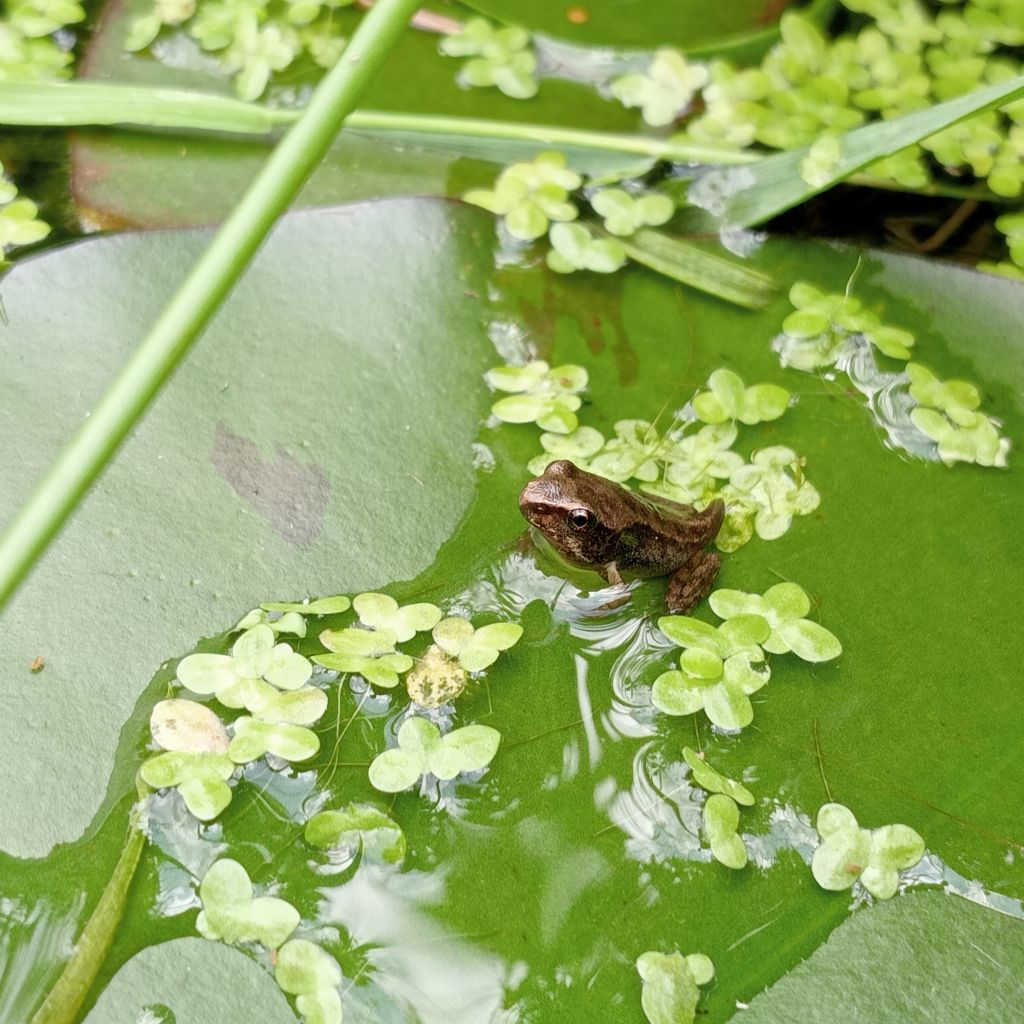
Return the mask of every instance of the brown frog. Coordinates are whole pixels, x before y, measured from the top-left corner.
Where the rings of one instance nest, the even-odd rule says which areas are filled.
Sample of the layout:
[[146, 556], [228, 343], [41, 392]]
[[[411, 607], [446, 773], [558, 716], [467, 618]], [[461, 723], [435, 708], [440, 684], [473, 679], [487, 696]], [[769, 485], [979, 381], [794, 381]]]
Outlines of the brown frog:
[[580, 469], [568, 460], [553, 461], [542, 475], [526, 484], [519, 498], [521, 512], [571, 564], [598, 571], [610, 585], [621, 584], [624, 575], [644, 577], [672, 574], [665, 594], [669, 610], [686, 614], [709, 593], [720, 568], [720, 557], [703, 549], [718, 535], [724, 513], [724, 503], [718, 498], [699, 512], [692, 506], [637, 493], [604, 478]]

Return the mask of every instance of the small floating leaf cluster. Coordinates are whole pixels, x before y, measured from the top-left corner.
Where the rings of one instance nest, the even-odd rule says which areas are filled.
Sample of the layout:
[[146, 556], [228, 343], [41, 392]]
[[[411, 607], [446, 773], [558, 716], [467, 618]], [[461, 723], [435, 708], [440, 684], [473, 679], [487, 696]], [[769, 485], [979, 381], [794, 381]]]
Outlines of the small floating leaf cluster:
[[[810, 185], [824, 183], [838, 156], [838, 135], [873, 120], [890, 120], [1021, 74], [1024, 24], [1018, 0], [944, 0], [939, 10], [918, 0], [843, 0], [856, 30], [830, 40], [807, 14], [786, 10], [780, 20], [780, 39], [756, 67], [741, 67], [724, 58], [698, 64], [672, 48], [657, 49], [645, 69], [611, 79], [609, 92], [627, 106], [638, 108], [647, 124], [662, 127], [684, 119], [679, 141], [740, 148], [759, 146], [785, 151], [810, 146], [801, 174]], [[994, 195], [1014, 199], [1024, 194], [1024, 102], [1017, 101], [1000, 110], [979, 114], [873, 163], [867, 173], [917, 191], [926, 189], [940, 172], [960, 180], [968, 174], [982, 180]], [[1016, 275], [1020, 259], [985, 268]]]
[[[426, 603], [401, 605], [386, 593], [368, 593], [302, 602], [268, 602], [244, 616], [233, 632], [239, 633], [228, 654], [198, 653], [185, 656], [177, 666], [178, 683], [193, 694], [213, 698], [225, 708], [249, 712], [226, 724], [211, 706], [178, 696], [157, 702], [151, 715], [150, 734], [160, 751], [142, 763], [139, 777], [153, 789], [177, 790], [190, 813], [202, 822], [214, 821], [229, 804], [238, 767], [268, 755], [287, 762], [308, 762], [320, 748], [320, 739], [311, 728], [326, 711], [325, 675], [315, 678], [313, 663], [279, 636], [306, 637], [308, 617], [340, 616], [351, 608], [359, 621], [320, 633], [327, 652], [313, 659], [332, 672], [360, 676], [368, 685], [391, 690], [415, 660], [395, 648], [429, 630], [433, 640], [416, 669], [425, 676], [456, 671], [464, 687], [471, 674], [479, 674], [521, 638], [522, 628], [516, 623], [492, 623], [477, 627], [465, 616], [444, 617], [439, 607]], [[230, 944], [258, 945], [270, 952], [278, 985], [291, 996], [305, 1024], [341, 1024], [341, 968], [317, 942], [293, 936], [302, 924], [297, 908], [275, 895], [256, 895], [249, 874], [238, 861], [221, 857], [205, 874], [198, 888], [202, 908], [195, 926], [204, 937]], [[426, 776], [446, 781], [485, 768], [496, 754], [501, 738], [497, 729], [474, 724], [447, 730], [409, 708], [397, 733], [397, 746], [380, 753], [369, 765], [368, 781], [381, 792], [398, 793]], [[371, 803], [351, 802], [340, 808], [320, 808], [306, 819], [302, 835], [311, 848], [326, 853], [335, 870], [361, 859], [392, 867], [402, 864], [408, 847], [402, 828], [388, 813]], [[427, 693], [437, 693], [429, 679], [419, 684]]]
[[[785, 150], [812, 144], [875, 119], [889, 120], [1021, 73], [1019, 47], [1024, 40], [1024, 24], [1014, 0], [972, 0], [945, 3], [938, 13], [917, 0], [842, 0], [847, 8], [860, 16], [860, 30], [829, 40], [807, 15], [787, 10], [780, 20], [781, 39], [755, 68], [741, 68], [724, 59], [692, 66], [676, 53], [674, 63], [680, 101], [673, 117], [666, 117], [668, 106], [649, 111], [660, 116], [647, 123], [669, 124], [691, 106], [681, 84], [692, 81], [699, 90], [704, 109], [685, 124], [683, 137], [693, 141], [741, 147], [756, 145]], [[960, 123], [876, 163], [868, 171], [917, 190], [931, 183], [936, 164], [949, 174], [975, 174], [997, 195], [1012, 198], [1020, 196], [1024, 185], [1021, 152], [1024, 106], [1019, 102]], [[656, 63], [662, 76], [668, 60], [659, 50], [646, 75], [650, 79]]]
[[804, 281], [793, 284], [789, 298], [796, 309], [783, 320], [782, 333], [774, 344], [784, 365], [807, 371], [835, 367], [851, 372], [852, 362], [867, 343], [883, 356], [906, 363], [896, 382], [905, 385], [910, 404], [909, 419], [919, 432], [935, 443], [936, 456], [947, 465], [960, 461], [991, 467], [1006, 467], [1010, 441], [999, 433], [1000, 423], [980, 410], [981, 397], [975, 385], [962, 381], [941, 381], [921, 363], [910, 362], [915, 342], [912, 332], [882, 323], [879, 317], [849, 293], [826, 293]]
[[812, 860], [812, 872], [817, 882], [825, 889], [840, 891], [851, 888], [857, 881], [877, 899], [889, 899], [898, 891], [899, 871], [916, 866], [925, 854], [924, 840], [916, 831], [905, 825], [894, 824], [871, 830], [861, 828], [852, 812], [842, 804], [828, 802], [819, 809], [816, 822], [817, 830], [822, 841], [815, 851]]
[[319, 945], [306, 939], [290, 937], [300, 925], [301, 915], [291, 903], [273, 896], [255, 896], [251, 879], [243, 866], [235, 860], [225, 858], [214, 862], [203, 878], [198, 891], [202, 906], [196, 922], [197, 929], [204, 937], [231, 945], [257, 943], [273, 954], [275, 980], [283, 991], [296, 997], [296, 1008], [306, 1024], [342, 1024], [341, 992], [342, 972], [336, 961]]
[[657, 50], [645, 70], [620, 76], [612, 80], [610, 87], [611, 94], [626, 107], [639, 108], [645, 122], [652, 127], [663, 127], [674, 122], [689, 109], [699, 90], [707, 84], [709, 77], [708, 67], [697, 63], [691, 63], [678, 51], [668, 46]]
[[[559, 273], [587, 270], [599, 273], [613, 273], [627, 262], [627, 253], [619, 238], [629, 238], [642, 228], [663, 225], [670, 220], [675, 211], [674, 201], [664, 193], [628, 190], [624, 187], [583, 188], [584, 178], [568, 167], [565, 155], [556, 151], [544, 151], [531, 160], [513, 163], [501, 171], [492, 189], [474, 189], [463, 196], [466, 201], [499, 215], [508, 234], [519, 241], [531, 242], [548, 234], [551, 247], [546, 258], [549, 267]], [[587, 203], [600, 224], [579, 222], [580, 206]]]
[[309, 844], [319, 849], [345, 853], [348, 860], [358, 852], [377, 862], [396, 865], [403, 862], [407, 847], [406, 838], [400, 826], [387, 814], [372, 804], [353, 802], [340, 809], [324, 810], [313, 815], [306, 823], [303, 836]]
[[288, 762], [306, 761], [319, 751], [320, 739], [308, 726], [315, 724], [328, 707], [324, 691], [309, 682], [314, 669], [308, 659], [294, 651], [287, 643], [277, 643], [270, 625], [259, 623], [243, 631], [227, 655], [198, 653], [184, 657], [177, 667], [178, 682], [193, 694], [213, 697], [226, 708], [248, 711], [230, 723], [232, 737], [218, 715], [210, 707], [191, 700], [175, 699], [158, 702], [151, 718], [151, 733], [155, 744], [163, 750], [144, 762], [139, 773], [145, 783], [155, 789], [176, 788], [191, 813], [204, 822], [215, 819], [231, 801], [230, 780], [238, 767], [269, 754]]
[[978, 264], [978, 269], [1017, 280], [1024, 280], [1024, 211], [1017, 211], [1001, 215], [995, 221], [995, 228], [1005, 236], [1010, 259], [993, 262], [983, 262]]
[[690, 747], [683, 747], [683, 757], [689, 767], [692, 781], [710, 794], [705, 802], [702, 815], [703, 826], [713, 857], [725, 866], [737, 870], [746, 866], [748, 859], [746, 847], [738, 832], [740, 806], [753, 806], [755, 802], [753, 794], [743, 785], [722, 775]]
[[0, 17], [0, 81], [27, 81], [59, 79], [69, 77], [73, 54], [65, 39], [59, 41], [55, 34], [85, 20], [85, 12], [79, 0], [6, 0], [4, 17]]
[[641, 1005], [649, 1024], [691, 1024], [695, 1020], [701, 987], [709, 984], [714, 976], [714, 966], [709, 957], [700, 953], [684, 955], [677, 951], [667, 954], [656, 951], [647, 951], [637, 958], [636, 967], [642, 982]]
[[593, 427], [579, 425], [580, 392], [587, 386], [587, 373], [581, 366], [568, 365], [552, 368], [539, 359], [521, 367], [507, 366], [493, 368], [485, 376], [495, 390], [516, 392], [492, 405], [492, 414], [505, 423], [535, 422], [545, 430], [540, 439], [544, 453], [529, 461], [529, 472], [539, 475], [553, 460], [568, 459], [583, 469], [619, 483], [631, 483], [646, 492], [678, 502], [704, 506], [719, 496], [727, 502], [727, 516], [715, 544], [723, 551], [736, 550], [752, 538], [775, 539], [787, 532], [795, 516], [807, 515], [819, 506], [820, 495], [803, 473], [804, 460], [788, 447], [776, 445], [759, 450], [748, 464], [731, 448], [739, 436], [739, 424], [750, 425], [777, 420], [790, 404], [790, 392], [772, 383], [747, 386], [735, 372], [722, 368], [711, 373], [707, 387], [696, 395], [679, 423], [661, 435], [651, 423], [641, 420], [620, 420], [614, 425], [615, 437], [607, 438]]
[[370, 765], [369, 776], [371, 784], [381, 792], [396, 793], [409, 788], [427, 774], [442, 780], [449, 780], [464, 772], [474, 772], [487, 766], [496, 754], [500, 741], [500, 733], [492, 728], [480, 725], [469, 725], [455, 729], [442, 736], [437, 725], [423, 717], [411, 716], [404, 721], [397, 734], [398, 745], [379, 754]]
[[689, 715], [703, 710], [713, 725], [730, 730], [744, 729], [753, 719], [753, 707], [748, 697], [766, 684], [771, 676], [764, 653], [782, 654], [791, 652], [808, 662], [824, 662], [838, 657], [842, 650], [839, 640], [829, 631], [806, 617], [812, 604], [800, 586], [789, 582], [775, 585], [761, 595], [726, 589], [715, 590], [709, 597], [710, 608], [724, 621], [717, 627], [686, 616], [671, 615], [659, 618], [658, 626], [668, 639], [683, 649], [678, 668], [663, 673], [653, 682], [652, 701], [659, 710], [671, 715]]
[[[191, 693], [215, 699], [227, 709], [248, 711], [226, 726], [209, 706], [179, 697], [157, 703], [151, 719], [151, 735], [160, 752], [149, 758], [140, 769], [141, 779], [153, 789], [177, 789], [190, 812], [202, 821], [212, 821], [229, 805], [236, 768], [269, 755], [289, 763], [308, 762], [320, 750], [320, 739], [312, 728], [325, 713], [329, 701], [323, 687], [312, 681], [315, 664], [333, 672], [360, 677], [373, 687], [392, 690], [416, 662], [395, 647], [430, 629], [435, 641], [424, 654], [409, 686], [410, 696], [424, 708], [434, 708], [460, 695], [472, 675], [481, 673], [519, 640], [523, 629], [516, 623], [493, 623], [477, 628], [463, 616], [444, 618], [438, 606], [426, 603], [401, 606], [388, 594], [363, 593], [350, 602], [344, 595], [306, 603], [270, 603], [248, 613], [235, 628], [242, 631], [228, 654], [198, 653], [184, 657], [177, 667], [178, 682]], [[406, 788], [426, 772], [445, 779], [486, 766], [497, 750], [498, 731], [470, 732], [453, 741], [439, 735], [433, 747], [424, 738], [436, 725], [414, 717], [406, 722], [406, 739], [425, 727], [420, 746], [425, 758]], [[352, 606], [359, 624], [321, 631], [320, 640], [327, 651], [308, 659], [278, 637], [283, 633], [306, 636], [305, 616], [339, 615]], [[466, 747], [466, 737], [477, 740], [482, 734], [495, 741], [488, 757], [480, 761], [477, 746]], [[434, 748], [448, 750], [452, 742], [464, 755], [434, 756]]]
[[3, 165], [0, 163], [0, 269], [5, 265], [5, 253], [15, 247], [34, 243], [46, 237], [50, 231], [50, 226], [38, 218], [38, 208], [32, 200], [18, 196], [18, 188], [3, 174]]
[[532, 47], [530, 33], [524, 28], [513, 26], [498, 28], [483, 17], [472, 17], [464, 23], [460, 31], [442, 38], [438, 46], [439, 53], [446, 56], [465, 58], [457, 77], [458, 82], [465, 87], [495, 87], [510, 98], [529, 99], [537, 93], [538, 85], [535, 75], [537, 59]]
[[184, 31], [206, 52], [217, 55], [225, 72], [233, 78], [237, 94], [244, 100], [255, 100], [264, 95], [273, 73], [282, 71], [303, 59], [322, 68], [331, 68], [346, 46], [346, 38], [341, 34], [336, 13], [339, 8], [350, 6], [356, 0], [154, 0], [151, 7], [132, 22], [124, 45], [127, 51], [141, 51], [158, 45], [161, 37]]

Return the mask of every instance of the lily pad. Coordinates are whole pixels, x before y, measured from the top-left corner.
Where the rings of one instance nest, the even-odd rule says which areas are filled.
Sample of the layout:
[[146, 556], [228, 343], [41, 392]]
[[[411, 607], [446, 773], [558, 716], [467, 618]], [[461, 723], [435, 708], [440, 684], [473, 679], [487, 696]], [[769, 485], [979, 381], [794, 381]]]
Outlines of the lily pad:
[[343, 977], [337, 962], [321, 947], [305, 939], [293, 939], [279, 949], [275, 969], [275, 977], [282, 990], [297, 996], [296, 1005], [306, 1024], [341, 1024], [342, 1010], [339, 988]]
[[[508, 747], [483, 786], [441, 787], [442, 807], [397, 798], [413, 847], [445, 870], [445, 891], [424, 910], [418, 891], [411, 907], [393, 872], [363, 871], [332, 896], [332, 922], [389, 957], [387, 974], [421, 1018], [435, 1013], [453, 955], [484, 1011], [503, 1012], [508, 963], [528, 964], [515, 1001], [539, 1019], [587, 1019], [624, 992], [639, 1016], [640, 986], [631, 969], [636, 954], [689, 935], [720, 967], [707, 1019], [722, 1020], [815, 950], [851, 911], [851, 898], [822, 892], [791, 848], [805, 835], [798, 822], [822, 800], [821, 766], [836, 793], [855, 795], [863, 822], [905, 821], [926, 837], [935, 860], [999, 898], [1020, 895], [1020, 861], [1006, 861], [1017, 822], [1003, 783], [1014, 771], [1017, 686], [1006, 666], [1020, 655], [1013, 532], [1020, 515], [1015, 472], [965, 471], [891, 457], [880, 444], [873, 414], [829, 382], [780, 369], [769, 345], [786, 314], [782, 303], [740, 316], [698, 296], [686, 301], [686, 333], [676, 292], [638, 268], [593, 285], [534, 267], [496, 269], [467, 315], [437, 331], [420, 313], [460, 262], [436, 267], [462, 230], [491, 230], [466, 209], [441, 232], [389, 234], [392, 266], [375, 260], [363, 208], [326, 215], [325, 236], [340, 219], [354, 232], [345, 245], [323, 251], [315, 233], [287, 252], [292, 264], [331, 262], [319, 285], [331, 303], [291, 304], [299, 280], [264, 277], [233, 329], [246, 345], [211, 365], [208, 344], [229, 346], [232, 336], [210, 334], [186, 365], [45, 562], [5, 614], [1, 732], [15, 766], [47, 761], [28, 793], [23, 770], [12, 772], [1, 802], [4, 844], [46, 843], [96, 808], [117, 736], [154, 669], [271, 595], [395, 589], [395, 596], [514, 613], [520, 598], [531, 642], [494, 664], [489, 688], [470, 695], [458, 714], [501, 727]], [[581, 420], [604, 430], [620, 418], [655, 422], [686, 366], [689, 389], [730, 356], [745, 378], [791, 388], [799, 401], [779, 422], [757, 430], [805, 455], [824, 500], [819, 511], [770, 544], [755, 540], [723, 562], [721, 586], [754, 592], [790, 575], [820, 602], [821, 622], [841, 636], [846, 655], [824, 666], [794, 657], [774, 661], [773, 692], [742, 737], [720, 737], [695, 722], [712, 763], [750, 765], [765, 803], [750, 831], [771, 829], [782, 848], [762, 869], [734, 872], [679, 854], [682, 832], [671, 833], [687, 771], [660, 780], [645, 733], [664, 751], [694, 741], [693, 724], [658, 716], [623, 692], [635, 647], [610, 627], [658, 604], [661, 582], [641, 583], [630, 606], [599, 622], [577, 622], [570, 581], [546, 577], [530, 551], [511, 546], [524, 527], [515, 502], [538, 438], [535, 428], [489, 428], [479, 374], [519, 353], [520, 330], [556, 362], [586, 363], [592, 382]], [[302, 416], [259, 437], [263, 458], [309, 434], [314, 451], [374, 452], [330, 515], [339, 530], [315, 544], [292, 579], [273, 560], [273, 530], [217, 474], [208, 507], [185, 485], [191, 463], [174, 461], [178, 445], [201, 453], [193, 471], [201, 478], [211, 450], [180, 436], [207, 407], [234, 408], [236, 375], [258, 356], [270, 359], [242, 406], [256, 432], [327, 372], [322, 410], [361, 397], [351, 380], [372, 382], [373, 402], [357, 408], [359, 431], [346, 435], [349, 416]], [[93, 395], [131, 344], [123, 311], [148, 300], [122, 283], [121, 301], [82, 265], [58, 274], [43, 258], [21, 264], [4, 283], [5, 306], [16, 327], [3, 332], [4, 379], [16, 381], [0, 412], [14, 418], [0, 503], [23, 491], [52, 451], [42, 441], [71, 430], [83, 407], [66, 417], [32, 348], [53, 356], [62, 321], [79, 324], [106, 377], [69, 348], [58, 357]], [[867, 302], [915, 331], [922, 358], [942, 380], [970, 377], [1013, 439], [1022, 436], [1016, 354], [1020, 302], [1012, 287], [958, 270], [867, 255], [856, 283]], [[89, 843], [40, 861], [4, 861], [5, 900], [96, 898], [123, 837], [117, 817]], [[789, 281], [813, 273], [830, 292], [847, 282], [857, 255], [823, 246], [768, 241], [758, 257]], [[255, 768], [273, 787], [224, 818], [229, 840], [268, 846], [280, 807], [311, 775]], [[363, 711], [343, 737], [333, 789], [370, 788], [360, 768], [383, 748], [389, 716]], [[885, 994], [867, 1020], [880, 1021], [917, 979], [906, 966], [902, 985], [860, 961], [841, 998]], [[152, 703], [166, 694], [171, 671], [159, 672], [126, 737], [111, 794], [125, 799]], [[936, 989], [953, 977], [1003, 998], [989, 1016], [1004, 1019], [1017, 974], [978, 974], [981, 956], [964, 943], [964, 975], [946, 965]], [[459, 442], [453, 452], [418, 409], [454, 392], [473, 415], [464, 434], [431, 405]], [[133, 892], [118, 943], [125, 957], [153, 940], [151, 901]], [[269, 876], [315, 884], [301, 836], [284, 833]], [[404, 557], [437, 503], [444, 508], [446, 545], [421, 561]], [[159, 439], [148, 434], [183, 380], [195, 387]], [[641, 915], [607, 915], [624, 890], [658, 895]], [[591, 985], [558, 986], [558, 1007], [550, 1004], [552, 978], [582, 976], [597, 951], [605, 965]], [[177, 546], [164, 530], [186, 501], [200, 521]], [[977, 944], [1010, 965], [1015, 937], [993, 928]], [[38, 262], [44, 300], [28, 311], [20, 278]], [[384, 1001], [378, 978], [366, 974], [346, 998]], [[347, 290], [352, 245], [376, 273]], [[125, 464], [161, 467], [142, 490], [120, 475]], [[905, 1007], [907, 1022], [942, 1020], [927, 997]], [[20, 403], [31, 392], [52, 404], [56, 427]], [[914, 949], [920, 957], [949, 924], [932, 918]], [[266, 338], [268, 296], [290, 313]], [[472, 347], [486, 333], [481, 322], [501, 333], [501, 353]], [[964, 619], [1000, 644], [962, 644]], [[316, 311], [316, 346], [289, 332]], [[344, 686], [339, 694], [338, 732], [358, 705]], [[433, 286], [424, 293], [411, 269], [401, 291], [388, 284], [408, 263]], [[985, 701], [964, 700], [964, 679], [985, 679]], [[87, 553], [97, 561], [82, 586], [69, 567]], [[417, 439], [415, 460], [403, 461], [407, 421]], [[164, 548], [195, 560], [176, 575]], [[205, 547], [205, 532], [221, 538], [232, 558]], [[354, 306], [360, 331], [336, 340]], [[357, 358], [366, 332], [373, 333], [373, 361]], [[361, 304], [361, 291], [384, 294], [384, 308]], [[459, 503], [466, 479], [476, 480], [475, 503]], [[327, 371], [335, 346], [344, 346], [348, 362]], [[260, 566], [260, 581], [240, 580], [239, 566]], [[104, 300], [104, 322], [92, 329], [89, 309]], [[893, 678], [925, 680], [902, 688], [894, 711]], [[112, 357], [103, 346], [108, 330], [123, 340]], [[158, 250], [179, 269], [189, 252]], [[47, 656], [42, 676], [27, 669], [37, 653]], [[64, 295], [90, 297], [69, 309]], [[509, 905], [523, 928], [507, 927]], [[458, 375], [464, 355], [475, 373]], [[430, 942], [409, 942], [422, 927]]]

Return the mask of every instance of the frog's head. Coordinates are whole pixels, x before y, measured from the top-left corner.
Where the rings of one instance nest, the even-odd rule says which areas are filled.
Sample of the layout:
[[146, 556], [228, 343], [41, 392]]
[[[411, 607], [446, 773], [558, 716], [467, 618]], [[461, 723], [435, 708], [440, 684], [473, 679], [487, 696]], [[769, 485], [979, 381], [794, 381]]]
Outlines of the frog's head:
[[519, 503], [522, 514], [535, 528], [539, 530], [562, 556], [580, 565], [591, 567], [603, 565], [609, 560], [608, 552], [616, 534], [606, 514], [610, 490], [617, 487], [609, 481], [581, 470], [568, 460], [556, 460], [547, 467], [542, 475], [528, 482], [520, 494]]

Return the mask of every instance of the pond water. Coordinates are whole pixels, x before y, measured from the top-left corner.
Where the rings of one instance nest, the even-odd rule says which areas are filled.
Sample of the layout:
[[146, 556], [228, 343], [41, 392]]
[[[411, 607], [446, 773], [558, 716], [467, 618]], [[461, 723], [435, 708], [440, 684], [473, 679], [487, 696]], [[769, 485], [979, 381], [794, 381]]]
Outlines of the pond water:
[[[342, 966], [345, 1021], [548, 1022], [641, 1019], [636, 957], [650, 949], [706, 952], [717, 970], [702, 1002], [708, 1022], [723, 1021], [816, 948], [864, 897], [820, 890], [809, 871], [815, 812], [830, 797], [851, 807], [866, 828], [903, 821], [924, 836], [929, 853], [903, 884], [944, 886], [1020, 917], [1024, 892], [1019, 811], [1005, 785], [1021, 722], [1011, 670], [1024, 653], [1019, 621], [1020, 474], [1014, 449], [1008, 470], [943, 465], [889, 446], [886, 431], [845, 376], [784, 370], [771, 346], [787, 307], [781, 300], [761, 315], [739, 312], [641, 273], [595, 285], [507, 265], [490, 273], [488, 311], [496, 363], [532, 354], [588, 367], [591, 382], [580, 420], [609, 434], [616, 419], [667, 419], [720, 367], [789, 388], [796, 400], [780, 421], [741, 428], [740, 454], [783, 443], [798, 452], [823, 501], [775, 541], [754, 540], [724, 558], [718, 585], [759, 593], [783, 579], [797, 582], [812, 596], [814, 617], [842, 639], [843, 656], [822, 665], [776, 655], [770, 684], [755, 694], [753, 725], [733, 735], [714, 729], [703, 714], [672, 719], [652, 708], [649, 687], [679, 653], [654, 627], [664, 608], [662, 580], [632, 584], [630, 603], [608, 611], [599, 577], [565, 569], [526, 535], [514, 500], [539, 449], [537, 428], [483, 422], [476, 443], [475, 496], [461, 525], [422, 577], [384, 588], [402, 603], [429, 600], [451, 613], [519, 621], [524, 636], [453, 704], [431, 714], [442, 725], [486, 724], [501, 731], [501, 748], [488, 769], [447, 783], [431, 780], [389, 798], [371, 788], [366, 771], [409, 710], [404, 690], [370, 692], [358, 676], [325, 683], [330, 706], [317, 727], [321, 753], [296, 769], [256, 762], [243, 770], [229, 807], [214, 824], [199, 826], [174, 790], [152, 798], [146, 849], [121, 928], [92, 997], [91, 1020], [185, 1021], [152, 975], [128, 1000], [101, 993], [121, 967], [149, 946], [196, 935], [196, 882], [219, 856], [242, 862], [260, 893], [287, 898], [302, 914], [301, 935], [319, 942]], [[51, 978], [120, 848], [132, 793], [126, 788], [98, 828], [40, 862], [3, 860], [1, 952], [8, 956], [0, 1022], [21, 1021], [40, 978]], [[899, 260], [867, 263], [858, 276], [865, 300], [917, 334], [920, 358], [939, 375], [971, 378], [1018, 448], [1024, 427], [1019, 389], [974, 349], [977, 333], [951, 312], [967, 287], [948, 277], [925, 288]], [[353, 801], [376, 802], [402, 826], [409, 848], [401, 868], [360, 860], [335, 862], [302, 839], [310, 814]], [[703, 751], [720, 772], [749, 786], [757, 800], [740, 818], [751, 864], [734, 872], [713, 860], [699, 825], [704, 793], [692, 784], [682, 758], [684, 745]], [[758, 257], [783, 281], [802, 275], [841, 291], [857, 259], [848, 252], [793, 244], [773, 244]], [[147, 750], [149, 708], [172, 690], [173, 659], [148, 686], [121, 740], [120, 763], [141, 762]], [[350, 623], [349, 613], [314, 622], [298, 651], [319, 652], [318, 628]], [[253, 988], [254, 1015], [273, 1020], [284, 1010]], [[232, 639], [225, 634], [202, 642], [202, 650], [227, 650]], [[402, 649], [418, 655], [428, 642], [425, 634]], [[715, 623], [705, 601], [695, 615]]]

